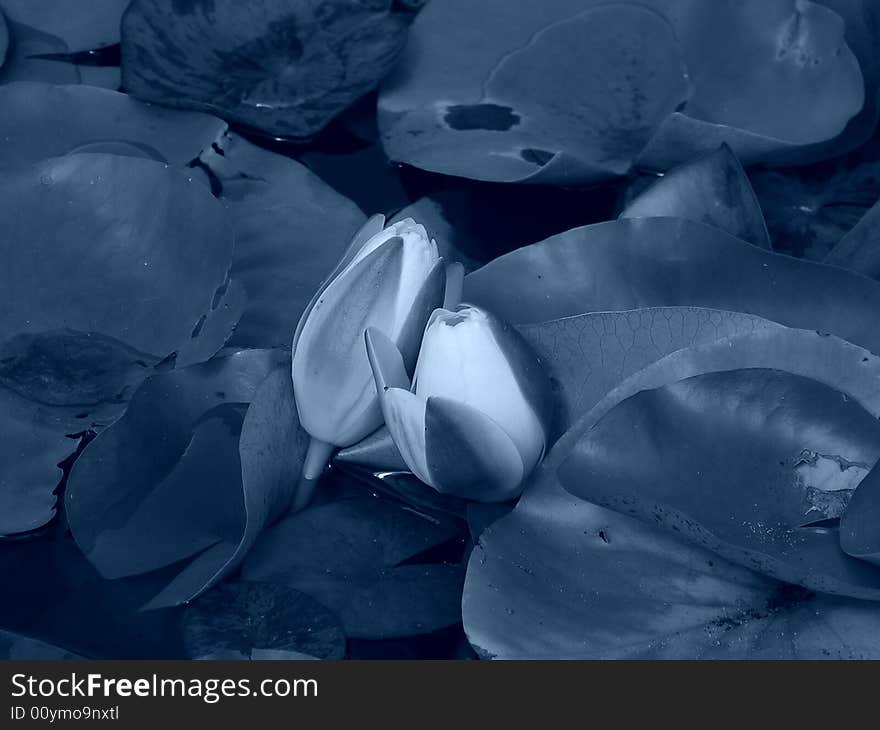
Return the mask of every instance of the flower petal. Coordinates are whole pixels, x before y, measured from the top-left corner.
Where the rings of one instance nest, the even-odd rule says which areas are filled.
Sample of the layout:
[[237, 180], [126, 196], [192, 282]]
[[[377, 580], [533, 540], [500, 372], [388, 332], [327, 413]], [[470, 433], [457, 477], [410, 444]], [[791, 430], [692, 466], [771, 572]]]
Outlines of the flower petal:
[[483, 502], [503, 501], [517, 497], [524, 477], [524, 465], [518, 449], [509, 435], [492, 419], [470, 406], [443, 397], [430, 397], [425, 408], [425, 437], [429, 483], [441, 492]]
[[388, 322], [393, 312], [402, 259], [402, 240], [395, 236], [335, 279], [317, 301], [302, 329], [293, 357], [292, 374], [301, 421], [308, 432], [319, 440], [341, 446], [355, 443], [381, 425], [381, 416], [375, 397], [375, 389], [361, 334], [370, 326]]

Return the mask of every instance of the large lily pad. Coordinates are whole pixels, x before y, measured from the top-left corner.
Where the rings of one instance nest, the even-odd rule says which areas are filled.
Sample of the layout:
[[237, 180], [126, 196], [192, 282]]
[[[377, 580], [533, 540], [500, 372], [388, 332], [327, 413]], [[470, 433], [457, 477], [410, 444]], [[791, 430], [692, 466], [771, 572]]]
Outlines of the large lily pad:
[[750, 313], [790, 326], [832, 333], [875, 352], [880, 352], [880, 335], [875, 324], [880, 305], [880, 285], [864, 277], [836, 268], [767, 252], [704, 224], [673, 218], [622, 219], [575, 229], [504, 256], [465, 277], [465, 300], [488, 308], [509, 321], [519, 323], [536, 322], [593, 311], [627, 310], [654, 306], [689, 305]]
[[484, 531], [469, 561], [462, 607], [466, 634], [478, 652], [486, 658], [652, 658], [685, 659], [708, 658], [777, 659], [880, 658], [880, 611], [877, 604], [827, 596], [814, 596], [730, 563], [706, 549], [684, 542], [672, 532], [574, 498], [562, 490], [546, 470], [527, 490], [514, 511]]
[[0, 86], [0, 165], [7, 166], [21, 165], [74, 152], [102, 151], [123, 152], [181, 166], [194, 159], [223, 133], [227, 125], [217, 118], [193, 112], [172, 111], [140, 102], [125, 94], [86, 85], [57, 85], [21, 82]]
[[335, 612], [341, 619], [347, 635], [351, 637], [377, 639], [425, 633], [457, 623], [460, 619], [460, 593], [463, 574], [459, 566], [437, 565], [400, 565], [418, 554], [455, 537], [456, 531], [452, 527], [381, 499], [367, 497], [339, 500], [314, 507], [288, 517], [266, 533], [246, 560], [241, 573], [245, 579], [285, 584], [310, 595]]
[[819, 591], [880, 600], [880, 571], [842, 553], [836, 531], [814, 526], [840, 517], [854, 489], [880, 456], [880, 428], [874, 415], [838, 391], [816, 381], [774, 370], [752, 369], [704, 374], [631, 396], [599, 419], [560, 466], [559, 476], [562, 486], [589, 501], [663, 525], [730, 559], [780, 579]]
[[201, 155], [200, 161], [211, 173], [215, 191], [227, 209], [235, 235], [232, 276], [243, 283], [248, 297], [247, 307], [230, 341], [232, 345], [252, 347], [290, 346], [299, 319], [314, 293], [342, 256], [352, 237], [366, 218], [353, 203], [330, 188], [305, 167], [290, 159], [254, 146], [235, 134], [229, 134]]
[[[391, 158], [438, 172], [498, 181], [583, 182], [624, 172], [637, 160], [646, 167], [666, 169], [726, 141], [746, 163], [820, 142], [837, 136], [863, 107], [865, 92], [858, 61], [844, 41], [845, 24], [835, 12], [814, 3], [787, 0], [705, 3], [688, 0], [643, 0], [637, 4], [606, 4], [597, 0], [551, 0], [539, 4], [495, 0], [475, 6], [463, 0], [429, 4], [415, 21], [398, 71], [387, 83], [380, 98], [380, 120], [385, 144]], [[566, 74], [573, 62], [591, 74]]]
[[137, 391], [124, 416], [91, 443], [74, 465], [67, 488], [66, 507], [71, 530], [83, 552], [105, 577], [114, 578], [148, 572], [194, 557], [150, 604], [150, 608], [173, 605], [192, 599], [229, 572], [244, 556], [264, 526], [288, 506], [305, 451], [306, 438], [298, 426], [288, 370], [290, 361], [279, 351], [253, 349], [151, 378]]
[[122, 63], [124, 87], [138, 98], [173, 106], [212, 112], [228, 120], [279, 137], [304, 137], [314, 134], [349, 105], [372, 89], [391, 67], [404, 41], [406, 25], [403, 19], [390, 12], [390, 0], [309, 0], [293, 3], [282, 0], [256, 0], [246, 3], [230, 0], [133, 0], [122, 19]]
[[244, 308], [242, 289], [228, 278], [233, 243], [221, 207], [203, 187], [181, 173], [149, 160], [107, 155], [84, 154], [49, 160], [8, 171], [0, 182], [0, 202], [7, 210], [0, 223], [0, 249], [6, 265], [0, 273], [0, 286], [8, 302], [0, 314], [0, 387], [5, 405], [2, 418], [10, 438], [4, 441], [0, 472], [4, 534], [29, 530], [49, 520], [55, 512], [53, 492], [61, 477], [56, 465], [77, 446], [68, 438], [105, 425], [118, 415], [133, 391], [160, 361], [174, 354], [179, 365], [205, 360], [221, 347]]
[[676, 351], [633, 374], [593, 407], [556, 444], [511, 515], [502, 518], [482, 534], [469, 563], [462, 613], [469, 638], [483, 655], [505, 658], [711, 657], [772, 658], [865, 658], [880, 655], [873, 643], [878, 617], [876, 604], [821, 596], [816, 598], [736, 566], [699, 546], [684, 543], [675, 533], [577, 499], [561, 489], [555, 475], [560, 464], [599, 419], [631, 395], [703, 373], [753, 367], [785, 369], [834, 386], [875, 413], [880, 411], [880, 360], [861, 349], [832, 337], [774, 326]]
[[717, 150], [699, 157], [671, 170], [631, 200], [620, 214], [620, 218], [655, 217], [680, 217], [714, 226], [736, 237], [766, 249], [772, 248], [760, 206], [746, 174], [736, 157], [727, 145], [723, 145]]

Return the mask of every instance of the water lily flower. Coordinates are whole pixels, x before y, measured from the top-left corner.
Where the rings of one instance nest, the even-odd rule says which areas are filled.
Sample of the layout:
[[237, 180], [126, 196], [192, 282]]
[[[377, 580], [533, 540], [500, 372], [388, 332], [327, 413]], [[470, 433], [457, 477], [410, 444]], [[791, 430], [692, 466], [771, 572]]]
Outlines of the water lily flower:
[[537, 356], [515, 330], [484, 310], [464, 304], [453, 311], [440, 308], [433, 313], [426, 329], [411, 386], [402, 354], [381, 331], [371, 328], [366, 331], [367, 348], [387, 426], [406, 464], [415, 475], [440, 492], [484, 502], [509, 500], [519, 494], [527, 477], [541, 459], [548, 444], [553, 404], [548, 378]]
[[[303, 480], [314, 480], [322, 471], [334, 448], [354, 444], [382, 425], [382, 415], [364, 343], [364, 333], [367, 328], [374, 328], [388, 338], [401, 353], [403, 367], [411, 372], [417, 358], [423, 332], [430, 313], [444, 301], [445, 270], [436, 245], [423, 226], [408, 218], [384, 228], [384, 216], [373, 216], [356, 235], [336, 270], [315, 296], [300, 321], [293, 343], [292, 374], [296, 404], [301, 423], [312, 439], [303, 473]], [[295, 500], [301, 507], [309, 498], [308, 490], [300, 492]]]

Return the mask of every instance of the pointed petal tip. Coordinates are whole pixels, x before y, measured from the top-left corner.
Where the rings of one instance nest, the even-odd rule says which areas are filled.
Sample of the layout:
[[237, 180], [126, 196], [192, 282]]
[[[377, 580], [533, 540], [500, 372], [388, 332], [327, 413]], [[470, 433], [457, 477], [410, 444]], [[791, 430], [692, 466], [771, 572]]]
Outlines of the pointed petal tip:
[[381, 398], [383, 393], [391, 388], [410, 389], [410, 382], [402, 356], [397, 346], [380, 330], [374, 327], [368, 327], [364, 335], [368, 357], [375, 381], [377, 390]]

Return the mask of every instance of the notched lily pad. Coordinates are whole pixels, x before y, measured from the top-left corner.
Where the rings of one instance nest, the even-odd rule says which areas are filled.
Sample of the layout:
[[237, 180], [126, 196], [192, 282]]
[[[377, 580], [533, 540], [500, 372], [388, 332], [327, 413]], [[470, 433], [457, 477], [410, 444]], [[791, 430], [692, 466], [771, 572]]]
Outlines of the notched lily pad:
[[357, 99], [371, 90], [392, 66], [405, 38], [406, 22], [390, 10], [390, 0], [366, 3], [349, 0], [308, 0], [292, 3], [281, 0], [255, 0], [244, 5], [236, 0], [133, 0], [122, 19], [122, 64], [124, 88], [139, 98], [177, 107], [210, 111], [230, 121], [279, 137], [306, 137], [315, 133]]
[[183, 165], [195, 158], [221, 136], [227, 125], [217, 118], [193, 112], [175, 111], [145, 104], [125, 94], [86, 85], [58, 85], [27, 82], [0, 85], [0, 164], [7, 166], [23, 165], [74, 152], [107, 152], [140, 156], [176, 165]]
[[[455, 3], [427, 8], [415, 22], [409, 47], [398, 72], [385, 87], [380, 98], [380, 125], [389, 157], [431, 170], [483, 180], [546, 182], [583, 182], [624, 173], [648, 140], [655, 125], [689, 97], [687, 74], [672, 27], [658, 13], [633, 5], [610, 5], [552, 18], [519, 41], [501, 34], [506, 27], [530, 22], [530, 10], [519, 6], [514, 10], [492, 6], [456, 8]], [[478, 33], [480, 51], [470, 42], [461, 43], [455, 59], [447, 58], [456, 42], [449, 35]], [[490, 23], [485, 35], [473, 27]], [[584, 73], [564, 73], [574, 65]], [[449, 70], [448, 65], [458, 67], [462, 74]], [[455, 100], [438, 104], [436, 98]], [[443, 72], [431, 64], [443, 63]], [[434, 48], [443, 37], [443, 48]]]
[[[747, 164], [781, 155], [822, 154], [815, 146], [838, 136], [863, 107], [867, 89], [859, 62], [874, 63], [864, 24], [851, 36], [859, 51], [859, 61], [844, 40], [845, 23], [836, 13], [818, 4], [791, 0], [757, 0], [703, 6], [687, 0], [648, 0], [640, 4], [606, 3], [602, 0], [554, 0], [540, 4], [505, 0], [490, 0], [477, 6], [464, 0], [429, 4], [415, 20], [399, 68], [386, 84], [379, 99], [380, 123], [389, 157], [424, 169], [483, 180], [580, 183], [624, 173], [634, 164], [653, 170], [664, 170], [727, 142]], [[867, 94], [877, 90], [871, 65]], [[566, 73], [574, 64], [581, 73]]]
[[213, 660], [286, 659], [316, 658], [321, 659], [342, 659], [345, 651], [345, 636], [337, 618], [315, 600], [289, 587], [274, 584], [238, 582], [219, 586], [202, 597], [185, 611], [183, 619], [184, 641], [188, 655], [194, 659]]
[[152, 377], [136, 392], [124, 416], [97, 437], [75, 463], [66, 491], [66, 508], [71, 531], [86, 556], [106, 578], [117, 578], [151, 571], [192, 558], [149, 605], [152, 609], [191, 600], [230, 571], [245, 555], [264, 526], [289, 505], [307, 441], [298, 426], [288, 370], [290, 361], [281, 351], [253, 350], [215, 359], [211, 362]]
[[874, 415], [844, 394], [818, 382], [777, 370], [753, 369], [704, 374], [632, 396], [609, 411], [579, 441], [558, 470], [561, 485], [588, 501], [655, 522], [740, 564], [812, 590], [880, 600], [880, 570], [847, 556], [840, 550], [836, 531], [819, 525], [840, 517], [853, 491], [880, 457], [880, 428]]
[[356, 205], [326, 185], [305, 167], [293, 160], [257, 147], [231, 132], [200, 156], [199, 162], [208, 170], [220, 200], [225, 206], [236, 237], [231, 275], [243, 284], [247, 294], [247, 306], [228, 344], [245, 347], [289, 347], [301, 315], [314, 293], [342, 255], [351, 238], [365, 220]]

